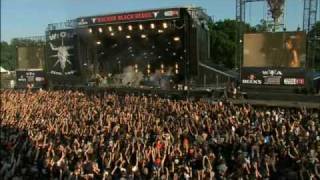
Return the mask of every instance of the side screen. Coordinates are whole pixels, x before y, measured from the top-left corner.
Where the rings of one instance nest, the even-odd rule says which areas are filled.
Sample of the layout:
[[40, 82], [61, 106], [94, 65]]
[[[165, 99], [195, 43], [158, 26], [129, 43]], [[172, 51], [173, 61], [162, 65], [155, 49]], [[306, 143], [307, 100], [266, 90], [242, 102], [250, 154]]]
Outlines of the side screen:
[[270, 33], [266, 33], [244, 34], [244, 56], [243, 67], [273, 67], [296, 68], [300, 68], [305, 66], [306, 62], [306, 36], [304, 32], [282, 32]]

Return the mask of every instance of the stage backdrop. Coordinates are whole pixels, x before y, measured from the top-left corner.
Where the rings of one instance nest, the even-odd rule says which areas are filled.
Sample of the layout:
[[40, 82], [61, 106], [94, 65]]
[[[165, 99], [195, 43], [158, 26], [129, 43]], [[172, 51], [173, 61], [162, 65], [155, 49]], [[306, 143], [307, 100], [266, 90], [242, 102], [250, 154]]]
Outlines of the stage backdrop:
[[75, 46], [76, 42], [76, 38], [75, 33], [73, 29], [68, 30], [68, 29], [64, 30], [55, 30], [47, 32], [47, 70], [48, 74], [56, 76], [65, 76], [74, 75], [77, 73], [78, 69], [78, 63], [76, 60], [76, 48]]

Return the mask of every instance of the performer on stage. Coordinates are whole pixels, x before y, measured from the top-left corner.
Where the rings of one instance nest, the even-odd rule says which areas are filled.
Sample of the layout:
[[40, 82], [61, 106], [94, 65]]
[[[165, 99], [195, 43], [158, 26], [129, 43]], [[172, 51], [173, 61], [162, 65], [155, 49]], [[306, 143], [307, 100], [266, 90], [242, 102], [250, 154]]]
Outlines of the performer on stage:
[[292, 39], [288, 38], [285, 42], [285, 46], [287, 51], [287, 59], [288, 67], [292, 67], [295, 68], [300, 67], [300, 60], [298, 55], [298, 51], [296, 47], [295, 47]]

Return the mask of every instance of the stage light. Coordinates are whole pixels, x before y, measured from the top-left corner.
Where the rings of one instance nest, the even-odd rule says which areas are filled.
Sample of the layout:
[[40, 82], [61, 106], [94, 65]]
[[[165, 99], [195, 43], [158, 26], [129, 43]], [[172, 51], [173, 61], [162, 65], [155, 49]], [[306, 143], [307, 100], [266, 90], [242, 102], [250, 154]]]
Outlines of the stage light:
[[129, 39], [132, 37], [129, 35], [127, 35], [126, 38]]
[[177, 53], [173, 52], [173, 56], [176, 56], [176, 54]]
[[89, 30], [89, 33], [92, 33], [92, 28], [89, 28], [88, 32]]
[[163, 25], [164, 30], [165, 29], [168, 28], [168, 24], [164, 22]]
[[179, 66], [176, 62], [175, 67], [177, 70], [179, 67]]
[[122, 31], [122, 26], [118, 26], [118, 30], [121, 31]]
[[177, 68], [175, 71], [176, 74], [179, 74], [179, 70]]
[[103, 31], [103, 30], [100, 26], [100, 28], [98, 28], [98, 30], [101, 34]]
[[178, 41], [180, 41], [180, 37], [174, 37], [173, 40], [177, 42]]
[[161, 64], [161, 69], [165, 68], [164, 67], [164, 64]]
[[164, 31], [160, 29], [159, 31], [158, 29], [158, 33], [163, 33]]
[[141, 38], [146, 38], [147, 37], [144, 33], [143, 35], [142, 33]]
[[97, 41], [96, 44], [99, 45], [102, 43], [99, 41]]
[[111, 37], [112, 36], [116, 35], [114, 33], [110, 33]]
[[111, 26], [108, 27], [108, 28], [110, 32], [113, 30]]
[[133, 29], [132, 25], [129, 25], [128, 27], [128, 31], [129, 29], [130, 31]]
[[155, 29], [155, 24], [153, 23], [150, 24], [151, 29]]
[[140, 31], [141, 30], [143, 30], [143, 25], [141, 23], [139, 26]]

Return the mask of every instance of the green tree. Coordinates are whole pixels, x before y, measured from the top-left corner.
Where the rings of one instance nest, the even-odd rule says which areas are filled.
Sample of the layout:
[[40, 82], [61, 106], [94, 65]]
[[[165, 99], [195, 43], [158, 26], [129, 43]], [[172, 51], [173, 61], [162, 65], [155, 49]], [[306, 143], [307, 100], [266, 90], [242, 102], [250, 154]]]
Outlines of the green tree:
[[13, 45], [6, 42], [1, 42], [1, 58], [0, 65], [4, 68], [10, 70], [15, 70], [16, 66], [16, 47]]
[[[211, 43], [211, 56], [213, 60], [214, 63], [218, 64], [222, 64], [227, 67], [230, 68], [234, 68], [234, 62], [235, 60], [237, 43], [236, 42], [238, 25], [236, 20], [225, 19], [227, 20], [219, 21], [209, 24], [209, 27], [211, 35], [212, 40]], [[245, 32], [256, 32], [256, 28], [252, 27], [248, 24], [242, 24], [243, 27]]]

